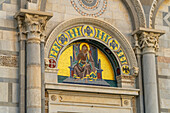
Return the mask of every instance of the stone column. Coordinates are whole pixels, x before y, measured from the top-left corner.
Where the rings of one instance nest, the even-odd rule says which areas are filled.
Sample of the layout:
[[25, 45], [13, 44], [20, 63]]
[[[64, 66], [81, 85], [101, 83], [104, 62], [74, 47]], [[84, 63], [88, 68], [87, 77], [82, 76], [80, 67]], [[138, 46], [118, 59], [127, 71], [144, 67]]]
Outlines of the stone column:
[[21, 17], [22, 18], [22, 24], [25, 31], [26, 37], [26, 56], [27, 60], [26, 67], [26, 90], [26, 109], [27, 113], [42, 113], [42, 109], [41, 111], [42, 105], [42, 99], [41, 101], [43, 95], [42, 94], [42, 85], [43, 80], [41, 77], [41, 73], [42, 75], [43, 71], [41, 72], [43, 66], [41, 66], [41, 54], [45, 54], [42, 52], [41, 51], [40, 46], [42, 35], [45, 30], [45, 27], [47, 22], [52, 16], [52, 14], [50, 13], [38, 11], [29, 10], [25, 9], [20, 9], [20, 11], [16, 13], [15, 18]]
[[158, 97], [157, 80], [156, 69], [155, 54], [157, 51], [159, 47], [158, 43], [159, 37], [162, 33], [163, 35], [163, 31], [161, 31], [150, 29], [143, 28], [143, 29], [136, 32], [135, 34], [138, 35], [139, 48], [141, 49], [142, 53], [142, 57], [143, 57], [142, 61], [143, 75], [143, 79], [144, 93], [145, 109], [145, 113], [159, 113], [158, 101]]
[[41, 54], [40, 47], [41, 37], [40, 39], [42, 32], [43, 28], [46, 22], [47, 18], [46, 16], [43, 16], [28, 14], [25, 15], [25, 19], [27, 34], [27, 113], [41, 113], [41, 76]]
[[158, 96], [157, 83], [156, 68], [155, 55], [156, 51], [158, 48], [158, 42], [159, 34], [158, 34], [143, 32], [140, 37], [140, 41], [143, 55], [143, 69], [144, 83], [145, 101], [145, 112], [148, 113], [159, 113], [158, 102]]

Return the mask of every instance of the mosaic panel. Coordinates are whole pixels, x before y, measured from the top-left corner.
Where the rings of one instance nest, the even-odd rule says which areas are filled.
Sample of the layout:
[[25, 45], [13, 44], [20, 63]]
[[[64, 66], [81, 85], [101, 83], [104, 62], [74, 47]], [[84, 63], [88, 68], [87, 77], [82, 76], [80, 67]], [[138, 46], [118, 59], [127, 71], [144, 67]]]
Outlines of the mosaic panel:
[[107, 58], [104, 53], [99, 50], [98, 48], [93, 45], [89, 44], [85, 42], [77, 42], [70, 45], [65, 50], [61, 55], [58, 62], [58, 67], [57, 67], [59, 70], [58, 74], [59, 82], [61, 83], [65, 83], [84, 84], [92, 85], [109, 86], [114, 86], [116, 82], [115, 79], [113, 68], [110, 62]]

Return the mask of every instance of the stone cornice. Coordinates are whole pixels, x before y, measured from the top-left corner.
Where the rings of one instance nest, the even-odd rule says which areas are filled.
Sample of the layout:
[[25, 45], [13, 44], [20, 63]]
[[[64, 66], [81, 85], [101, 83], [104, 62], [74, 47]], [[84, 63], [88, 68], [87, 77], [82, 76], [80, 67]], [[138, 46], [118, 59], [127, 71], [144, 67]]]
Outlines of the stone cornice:
[[54, 91], [55, 90], [60, 90], [71, 91], [86, 92], [105, 94], [115, 94], [128, 95], [137, 96], [139, 92], [139, 89], [125, 88], [108, 87], [97, 86], [83, 85], [71, 84], [55, 83], [57, 84], [51, 83], [47, 83], [49, 84], [45, 84], [45, 88], [48, 90]]
[[133, 34], [131, 35], [140, 34], [143, 32], [151, 32], [156, 34], [160, 34], [160, 36], [166, 33], [164, 32], [166, 31], [160, 30], [155, 29], [147, 28], [140, 27], [131, 33]]
[[36, 15], [43, 16], [47, 16], [47, 20], [48, 20], [54, 15], [52, 13], [40, 11], [32, 10], [24, 9], [20, 9], [14, 16], [14, 18], [18, 19], [16, 18], [19, 16], [23, 17], [26, 15], [24, 14]]

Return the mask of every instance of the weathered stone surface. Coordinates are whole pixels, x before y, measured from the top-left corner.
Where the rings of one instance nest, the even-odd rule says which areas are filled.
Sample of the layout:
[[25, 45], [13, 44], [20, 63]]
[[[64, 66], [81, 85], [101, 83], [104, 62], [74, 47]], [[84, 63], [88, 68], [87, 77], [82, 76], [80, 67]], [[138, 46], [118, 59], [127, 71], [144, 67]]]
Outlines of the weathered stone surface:
[[17, 12], [18, 10], [18, 5], [11, 4], [3, 3], [2, 6], [2, 10], [4, 11], [13, 12]]
[[[4, 102], [8, 102], [8, 83], [0, 82], [0, 92], [1, 90], [0, 97], [0, 101]], [[1, 111], [1, 110], [0, 109], [0, 111]]]
[[0, 66], [0, 73], [1, 71], [0, 77], [5, 78], [13, 78], [11, 79], [15, 78], [13, 79], [18, 78], [19, 78], [19, 72], [18, 68], [14, 67], [8, 67]]
[[0, 11], [0, 18], [5, 19], [6, 19], [6, 11]]
[[17, 107], [10, 107], [4, 106], [0, 106], [0, 113], [19, 113], [19, 108]]
[[18, 103], [19, 101], [19, 84], [17, 83], [12, 83], [12, 102], [14, 103]]
[[17, 67], [18, 65], [18, 60], [17, 56], [7, 56], [3, 55], [5, 56], [0, 56], [0, 66], [14, 67]]

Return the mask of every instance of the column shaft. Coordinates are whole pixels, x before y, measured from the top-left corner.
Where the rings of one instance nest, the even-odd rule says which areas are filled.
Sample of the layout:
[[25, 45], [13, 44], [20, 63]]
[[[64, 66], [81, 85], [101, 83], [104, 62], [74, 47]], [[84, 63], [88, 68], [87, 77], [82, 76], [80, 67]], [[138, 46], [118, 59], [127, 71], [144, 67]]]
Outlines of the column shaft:
[[144, 85], [145, 101], [145, 110], [146, 112], [144, 113], [159, 113], [158, 103], [158, 99], [157, 84], [156, 71], [155, 58], [155, 54], [153, 53], [147, 53], [149, 54], [144, 54], [143, 57], [143, 71], [144, 81]]
[[25, 113], [25, 84], [26, 86], [25, 81], [25, 41], [20, 41], [20, 50], [19, 55], [20, 61], [19, 65], [20, 69], [19, 67], [20, 71], [20, 98], [19, 103], [20, 111], [19, 109], [20, 113]]
[[27, 42], [27, 113], [41, 113], [41, 68], [40, 45], [39, 43], [33, 43], [29, 42], [28, 44]]

